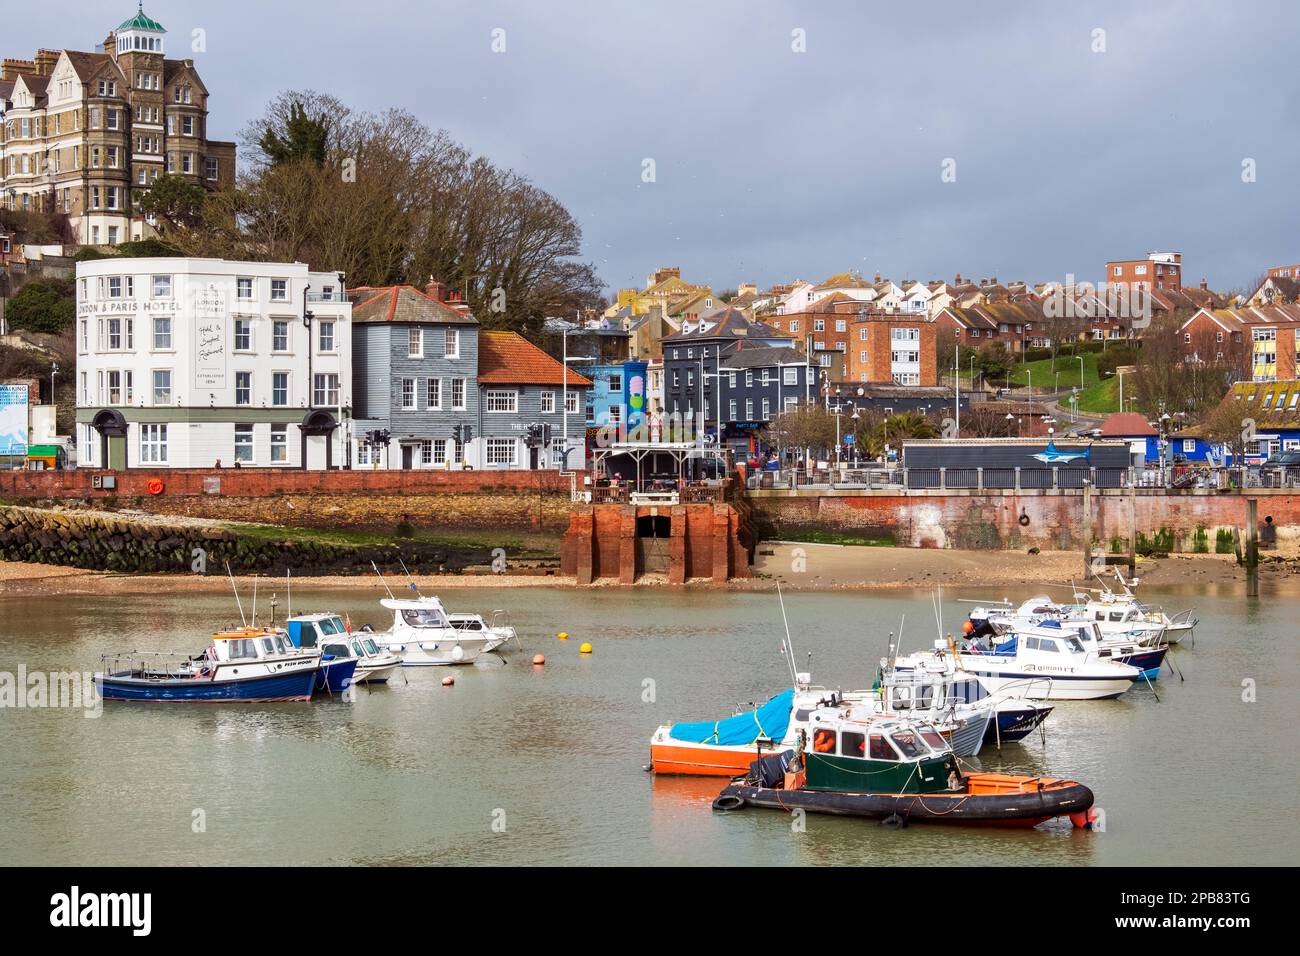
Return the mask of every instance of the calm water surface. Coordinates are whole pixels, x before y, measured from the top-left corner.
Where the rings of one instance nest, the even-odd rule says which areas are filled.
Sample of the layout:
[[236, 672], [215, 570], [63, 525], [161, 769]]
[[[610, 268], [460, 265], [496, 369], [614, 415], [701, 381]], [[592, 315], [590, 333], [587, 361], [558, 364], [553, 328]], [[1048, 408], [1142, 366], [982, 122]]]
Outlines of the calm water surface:
[[[1044, 735], [979, 760], [984, 769], [1071, 776], [1091, 786], [1106, 815], [1106, 833], [1087, 833], [1053, 825], [1026, 832], [915, 825], [898, 831], [867, 821], [809, 815], [806, 833], [793, 833], [787, 815], [758, 810], [719, 816], [708, 807], [722, 780], [658, 778], [643, 772], [651, 733], [661, 721], [720, 717], [789, 686], [776, 595], [673, 590], [449, 590], [442, 597], [452, 609], [509, 608], [525, 644], [507, 663], [419, 670], [355, 699], [269, 705], [108, 705], [97, 720], [71, 710], [0, 709], [0, 830], [5, 862], [19, 864], [946, 864], [1291, 864], [1300, 848], [1296, 798], [1300, 596], [1272, 594], [1250, 601], [1233, 591], [1148, 593], [1172, 612], [1194, 604], [1201, 619], [1195, 646], [1174, 651], [1185, 681], [1165, 673], [1153, 692], [1142, 687], [1113, 702], [1058, 702]], [[0, 670], [95, 670], [100, 652], [124, 648], [201, 651], [211, 630], [238, 617], [228, 596], [164, 593], [122, 597], [0, 598]], [[904, 649], [927, 647], [936, 631], [929, 593], [793, 594], [785, 597], [802, 670], [811, 651], [814, 679], [827, 686], [868, 687], [890, 632], [905, 613]], [[387, 626], [375, 594], [352, 591], [295, 593], [295, 609], [348, 611], [354, 622]], [[956, 632], [964, 606], [946, 603], [945, 627]], [[1242, 703], [1242, 680], [1256, 681], [1258, 702]], [[197, 809], [206, 817], [206, 832], [192, 832]], [[527, 663], [539, 650], [548, 656], [543, 669]], [[644, 702], [646, 680], [654, 681], [654, 703]], [[594, 643], [594, 655], [579, 656], [581, 641]]]

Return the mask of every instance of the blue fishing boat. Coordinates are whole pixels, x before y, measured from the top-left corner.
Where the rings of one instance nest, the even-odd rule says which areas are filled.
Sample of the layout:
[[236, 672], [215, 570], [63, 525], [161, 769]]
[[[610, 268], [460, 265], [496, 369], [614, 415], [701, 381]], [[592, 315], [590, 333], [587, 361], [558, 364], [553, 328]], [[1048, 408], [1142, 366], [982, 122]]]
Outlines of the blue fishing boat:
[[[311, 698], [320, 667], [320, 652], [295, 649], [282, 632], [263, 628], [246, 627], [214, 634], [210, 645], [202, 654], [186, 658], [174, 667], [159, 661], [180, 655], [152, 654], [148, 656], [161, 663], [147, 664], [144, 656], [135, 652], [104, 656], [105, 670], [95, 675], [96, 688], [103, 700], [176, 702], [250, 702], [305, 701]], [[124, 667], [119, 665], [124, 661], [133, 662]]]

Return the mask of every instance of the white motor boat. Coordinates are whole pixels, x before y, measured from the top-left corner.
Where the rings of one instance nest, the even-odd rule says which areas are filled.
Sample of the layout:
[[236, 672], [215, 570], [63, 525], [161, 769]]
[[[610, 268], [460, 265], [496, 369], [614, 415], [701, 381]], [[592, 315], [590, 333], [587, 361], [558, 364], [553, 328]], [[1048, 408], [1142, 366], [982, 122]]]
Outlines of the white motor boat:
[[[1052, 711], [1052, 706], [1034, 702], [1026, 692], [1030, 684], [1040, 685], [1039, 699], [1045, 699], [1051, 683], [1048, 677], [1001, 683], [996, 692], [990, 692], [982, 677], [962, 671], [950, 652], [927, 655], [912, 655], [901, 668], [888, 658], [883, 659], [877, 677], [879, 688], [874, 704], [877, 713], [895, 716], [912, 716], [928, 721], [943, 730], [957, 756], [973, 756], [985, 745], [997, 745], [1022, 740], [1041, 724]], [[845, 693], [846, 700], [854, 700], [855, 693]], [[947, 644], [939, 642], [935, 645], [941, 651]]]
[[452, 626], [471, 635], [483, 634], [488, 638], [484, 649], [485, 653], [494, 651], [513, 641], [520, 647], [516, 630], [509, 622], [507, 611], [498, 609], [492, 612], [491, 622], [485, 621], [482, 615], [469, 612], [449, 612], [448, 618]]
[[1158, 647], [1167, 643], [1166, 633], [1170, 627], [1164, 621], [1131, 602], [1103, 602], [1087, 599], [1087, 594], [1080, 594], [1084, 602], [1077, 604], [1061, 604], [1046, 595], [1036, 595], [1018, 606], [1002, 605], [974, 608], [969, 615], [974, 629], [968, 636], [979, 637], [988, 633], [1006, 634], [1047, 622], [1058, 622], [1064, 625], [1086, 624], [1095, 626], [1103, 643], [1134, 643], [1146, 647]]
[[[1098, 657], [1086, 649], [1076, 636], [1059, 628], [1024, 628], [998, 643], [986, 636], [969, 642], [966, 648], [958, 651], [957, 662], [961, 669], [977, 676], [988, 690], [994, 693], [1011, 684], [1017, 684], [1025, 697], [1035, 700], [1091, 700], [1117, 697], [1129, 689], [1143, 674], [1138, 668]], [[898, 669], [921, 666], [927, 657], [950, 653], [943, 641], [938, 641], [932, 653], [899, 658], [894, 667]]]
[[409, 598], [390, 597], [380, 600], [381, 606], [393, 612], [393, 623], [389, 631], [366, 632], [378, 647], [400, 657], [402, 665], [408, 667], [471, 664], [489, 650], [488, 645], [498, 638], [491, 631], [466, 629], [454, 625], [438, 598], [433, 596], [414, 596]]
[[290, 638], [304, 647], [316, 647], [325, 656], [340, 660], [356, 660], [355, 670], [351, 682], [355, 684], [366, 683], [386, 683], [389, 678], [402, 664], [401, 657], [380, 648], [375, 642], [371, 634], [363, 632], [351, 633], [341, 616], [330, 613], [301, 615], [290, 619], [287, 623]]

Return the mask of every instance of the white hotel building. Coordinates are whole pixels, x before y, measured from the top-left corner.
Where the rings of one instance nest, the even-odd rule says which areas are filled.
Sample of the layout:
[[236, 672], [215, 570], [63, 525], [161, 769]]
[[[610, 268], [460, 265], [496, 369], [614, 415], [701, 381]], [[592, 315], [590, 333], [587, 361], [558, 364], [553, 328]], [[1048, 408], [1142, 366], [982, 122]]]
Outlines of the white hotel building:
[[80, 263], [77, 268], [77, 456], [80, 467], [155, 468], [266, 467], [324, 469], [347, 464], [351, 399], [351, 306], [340, 274], [310, 272], [305, 264], [259, 263], [187, 258], [112, 258]]

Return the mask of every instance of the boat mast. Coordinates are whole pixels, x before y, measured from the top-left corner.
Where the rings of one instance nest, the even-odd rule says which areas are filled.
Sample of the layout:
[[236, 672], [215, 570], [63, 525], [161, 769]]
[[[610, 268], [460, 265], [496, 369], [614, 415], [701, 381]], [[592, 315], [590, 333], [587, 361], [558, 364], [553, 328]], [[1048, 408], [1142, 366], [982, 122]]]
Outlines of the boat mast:
[[785, 633], [784, 648], [786, 652], [791, 673], [792, 687], [797, 686], [798, 681], [791, 636], [780, 585], [778, 583], [777, 590]]
[[394, 599], [394, 596], [391, 590], [388, 586], [382, 574], [377, 567], [373, 559], [371, 560], [372, 567], [379, 578], [387, 593], [390, 599]]
[[243, 610], [242, 605], [229, 563], [228, 561], [224, 561], [225, 567], [237, 604], [241, 617], [241, 625], [247, 626], [247, 622]]
[[411, 574], [407, 568], [403, 559], [399, 557], [399, 563], [403, 571], [408, 578], [408, 584], [411, 591], [418, 597], [422, 597], [418, 587]]

